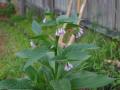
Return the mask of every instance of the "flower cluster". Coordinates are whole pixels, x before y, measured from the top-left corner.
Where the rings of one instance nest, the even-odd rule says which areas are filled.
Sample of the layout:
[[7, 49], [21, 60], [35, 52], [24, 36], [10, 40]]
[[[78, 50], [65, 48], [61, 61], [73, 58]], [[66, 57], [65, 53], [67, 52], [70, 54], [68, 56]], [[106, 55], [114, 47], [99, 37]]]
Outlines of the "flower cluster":
[[55, 35], [58, 36], [63, 36], [66, 32], [64, 28], [60, 28], [57, 30], [56, 31]]
[[80, 38], [83, 34], [84, 33], [83, 28], [79, 28], [79, 32], [76, 34], [75, 35], [76, 38]]

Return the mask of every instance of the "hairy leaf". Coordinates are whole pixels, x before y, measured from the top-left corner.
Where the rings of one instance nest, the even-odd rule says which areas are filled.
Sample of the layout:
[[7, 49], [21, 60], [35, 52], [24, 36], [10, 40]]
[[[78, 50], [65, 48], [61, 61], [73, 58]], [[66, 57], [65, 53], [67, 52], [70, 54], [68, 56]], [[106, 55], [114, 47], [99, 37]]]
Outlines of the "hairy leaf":
[[66, 48], [65, 49], [66, 52], [73, 51], [77, 50], [77, 51], [81, 50], [79, 51], [91, 50], [98, 49], [98, 47], [96, 45], [92, 44], [73, 44], [68, 47]]
[[71, 90], [71, 85], [69, 81], [70, 80], [64, 79], [60, 80], [54, 80], [50, 82], [51, 86], [55, 89], [53, 90]]
[[54, 52], [50, 52], [42, 53], [43, 52], [40, 53], [35, 57], [31, 59], [26, 62], [23, 69], [25, 70], [26, 68], [34, 64], [34, 63], [38, 63], [38, 61], [41, 61], [42, 64], [43, 62], [42, 63], [43, 60], [46, 61], [43, 59], [50, 60], [54, 57]]
[[29, 67], [25, 69], [25, 72], [32, 81], [36, 81], [37, 79], [37, 71], [35, 70], [36, 69], [31, 66], [29, 66]]
[[82, 72], [74, 73], [68, 76], [68, 77], [71, 81], [72, 89], [87, 88], [96, 88], [104, 86], [109, 84], [113, 82], [115, 80], [112, 78], [110, 78], [107, 76], [94, 73], [85, 71], [80, 71]]
[[20, 57], [21, 58], [26, 58], [31, 59], [40, 58], [44, 56], [44, 55], [48, 50], [44, 48], [37, 48], [35, 49], [26, 49], [21, 51], [17, 53], [16, 52], [16, 56]]
[[65, 57], [70, 61], [81, 61], [81, 62], [86, 60], [90, 58], [90, 54], [89, 56], [87, 53], [79, 51], [71, 51], [67, 52]]
[[32, 85], [30, 80], [26, 79], [6, 79], [8, 80], [4, 80], [0, 81], [0, 89], [3, 90], [11, 90], [9, 89], [14, 90], [12, 89], [17, 90], [19, 90], [17, 89], [22, 90], [20, 89], [25, 90], [31, 90], [32, 89]]
[[32, 23], [32, 28], [33, 32], [37, 35], [40, 35], [41, 31], [41, 28], [38, 22], [34, 20]]
[[60, 15], [62, 16], [58, 16], [56, 19], [57, 22], [60, 23], [71, 23], [72, 21], [73, 20], [69, 17], [65, 15]]

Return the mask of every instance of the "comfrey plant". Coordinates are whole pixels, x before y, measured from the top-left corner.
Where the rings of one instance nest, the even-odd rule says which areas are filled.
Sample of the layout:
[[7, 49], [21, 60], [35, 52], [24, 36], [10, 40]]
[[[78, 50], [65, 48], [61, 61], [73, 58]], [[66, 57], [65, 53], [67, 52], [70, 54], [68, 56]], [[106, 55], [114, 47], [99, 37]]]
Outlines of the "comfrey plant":
[[[60, 31], [62, 32], [56, 32], [56, 39], [51, 42], [51, 40], [49, 43], [49, 39], [48, 36], [43, 36], [45, 35], [40, 34], [39, 27], [37, 29], [38, 23], [37, 25], [33, 25], [33, 27], [36, 26], [34, 30], [35, 30], [34, 33], [38, 36], [33, 38], [36, 39], [44, 41], [46, 44], [42, 45], [39, 47], [28, 49], [21, 51], [16, 54], [18, 57], [26, 59], [25, 65], [23, 67], [24, 74], [21, 78], [17, 79], [10, 79], [4, 80], [0, 82], [0, 89], [4, 89], [29, 90], [78, 90], [81, 88], [96, 88], [101, 87], [113, 82], [115, 80], [114, 79], [104, 75], [98, 74], [84, 70], [84, 62], [90, 58], [90, 54], [89, 51], [99, 48], [94, 45], [90, 44], [73, 44], [65, 48], [60, 48], [58, 44], [58, 39], [61, 34], [65, 33], [65, 32], [62, 28]], [[50, 46], [50, 47], [47, 46], [48, 42]]]

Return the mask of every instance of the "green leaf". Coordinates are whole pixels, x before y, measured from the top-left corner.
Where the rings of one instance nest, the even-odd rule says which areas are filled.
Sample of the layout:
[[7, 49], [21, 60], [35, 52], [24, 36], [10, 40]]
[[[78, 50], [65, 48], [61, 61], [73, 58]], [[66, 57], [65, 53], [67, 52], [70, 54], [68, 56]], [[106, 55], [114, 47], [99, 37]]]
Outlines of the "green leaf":
[[[40, 34], [42, 35], [35, 36], [30, 39], [39, 39], [43, 40], [47, 39], [48, 38], [48, 35], [44, 34]], [[46, 37], [47, 37], [47, 38], [46, 38]]]
[[50, 58], [48, 59], [53, 59], [55, 57], [55, 53], [53, 52], [47, 52], [46, 55]]
[[112, 78], [110, 78], [107, 76], [94, 73], [85, 71], [82, 71], [78, 73], [74, 73], [68, 76], [68, 77], [71, 81], [72, 89], [87, 88], [95, 88], [102, 87], [109, 84], [113, 82], [115, 80]]
[[72, 28], [81, 27], [79, 25], [72, 23], [68, 23], [67, 26], [67, 28]]
[[45, 23], [41, 24], [42, 28], [49, 27], [56, 26], [57, 24], [55, 20], [50, 20]]
[[72, 19], [69, 17], [65, 15], [61, 15], [62, 16], [58, 16], [56, 19], [57, 22], [60, 23], [72, 23]]
[[32, 23], [32, 28], [33, 32], [37, 35], [40, 35], [41, 31], [41, 28], [38, 22], [34, 20]]
[[32, 81], [36, 81], [37, 79], [37, 71], [35, 70], [36, 69], [31, 66], [30, 66], [26, 68], [25, 71], [25, 72]]
[[63, 64], [59, 64], [58, 66], [57, 75], [57, 79], [59, 79], [63, 77], [65, 71], [64, 70], [64, 65]]
[[95, 49], [99, 48], [92, 44], [74, 44], [72, 45], [68, 46], [70, 47], [65, 48], [62, 54], [62, 56], [66, 59], [70, 61], [81, 61], [79, 60], [83, 61], [87, 60], [90, 56], [88, 53], [88, 50]]
[[90, 58], [90, 54], [89, 56], [87, 53], [79, 51], [70, 51], [66, 53], [65, 57], [70, 61], [81, 61], [81, 62], [86, 60]]
[[54, 70], [52, 71], [55, 71], [55, 61], [49, 61], [49, 63], [50, 67]]
[[40, 73], [41, 71], [47, 81], [50, 81], [54, 79], [54, 75], [51, 68], [46, 66], [42, 66], [39, 71]]
[[26, 58], [31, 59], [40, 58], [44, 56], [44, 54], [49, 50], [42, 48], [38, 48], [34, 49], [26, 49], [17, 53], [16, 52], [16, 56], [20, 57], [21, 58]]
[[26, 62], [23, 69], [25, 70], [26, 68], [34, 64], [34, 63], [38, 63], [36, 62], [40, 61], [44, 60], [45, 61], [44, 59], [51, 60], [54, 56], [54, 52], [50, 52], [42, 53], [43, 52], [39, 53], [39, 55], [31, 59]]
[[26, 79], [6, 79], [8, 80], [4, 80], [0, 81], [0, 89], [3, 90], [11, 90], [9, 89], [14, 90], [19, 90], [17, 89], [22, 90], [31, 90], [32, 88], [32, 82], [30, 80]]
[[65, 51], [69, 52], [67, 51], [73, 51], [78, 50], [76, 51], [81, 50], [79, 51], [91, 50], [98, 49], [98, 47], [96, 45], [92, 44], [73, 44], [69, 46], [70, 47], [65, 48]]
[[24, 66], [24, 70], [28, 67], [34, 64], [34, 63], [38, 63], [36, 62], [41, 61], [45, 59], [48, 60], [52, 60], [50, 59], [54, 58], [54, 52], [50, 52], [46, 49], [42, 48], [44, 49], [37, 48], [35, 49], [27, 49], [17, 53], [16, 55], [19, 57], [24, 58], [28, 58], [29, 59], [25, 64]]
[[54, 80], [50, 82], [51, 86], [55, 89], [53, 90], [71, 90], [71, 85], [69, 81], [70, 80], [64, 79], [60, 80]]
[[41, 45], [49, 47], [52, 46], [55, 40], [54, 38], [50, 39], [49, 37], [50, 35], [45, 34], [41, 34], [41, 35], [33, 37], [30, 39], [35, 39], [39, 40], [40, 44]]
[[71, 16], [72, 20], [73, 20], [74, 24], [76, 24], [78, 20], [78, 17], [77, 12], [73, 12]]
[[81, 61], [81, 63], [84, 61], [89, 59], [91, 55], [89, 55], [88, 50], [96, 49], [99, 48], [92, 44], [74, 44], [72, 45], [71, 45], [63, 50], [62, 53], [61, 53], [53, 59], [55, 60], [62, 61]]

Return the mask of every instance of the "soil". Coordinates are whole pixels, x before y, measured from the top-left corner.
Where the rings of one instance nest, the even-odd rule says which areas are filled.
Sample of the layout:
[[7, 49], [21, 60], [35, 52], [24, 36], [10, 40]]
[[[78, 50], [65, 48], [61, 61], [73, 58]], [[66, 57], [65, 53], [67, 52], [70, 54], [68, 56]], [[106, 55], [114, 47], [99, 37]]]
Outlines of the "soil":
[[5, 15], [0, 15], [0, 21], [7, 21], [8, 19], [9, 18]]

